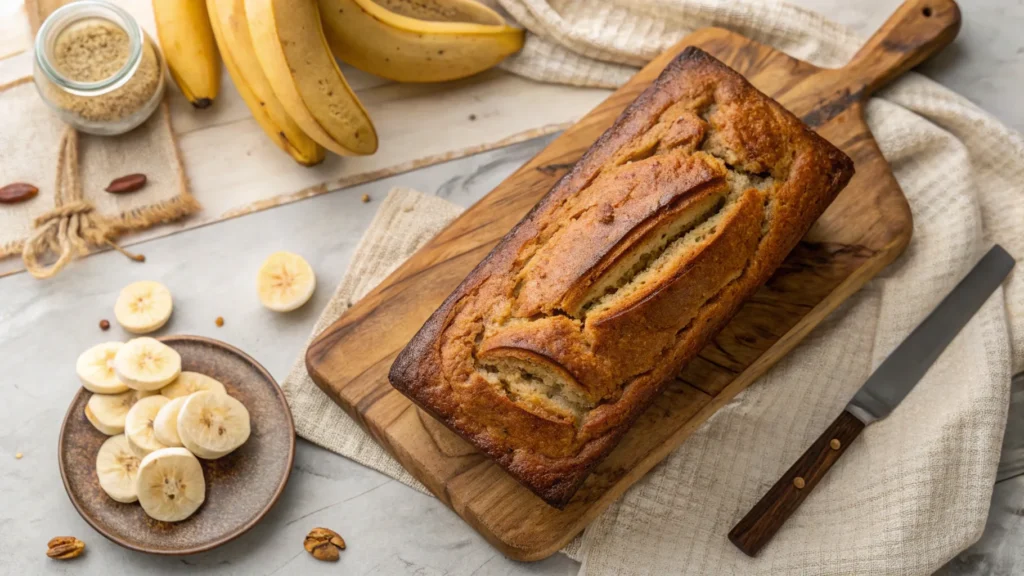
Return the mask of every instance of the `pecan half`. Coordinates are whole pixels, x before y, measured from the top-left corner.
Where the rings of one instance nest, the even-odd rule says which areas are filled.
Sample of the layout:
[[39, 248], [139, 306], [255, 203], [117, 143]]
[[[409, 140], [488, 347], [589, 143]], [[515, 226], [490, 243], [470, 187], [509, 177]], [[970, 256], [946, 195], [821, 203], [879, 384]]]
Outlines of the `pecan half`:
[[105, 190], [110, 193], [117, 194], [121, 194], [133, 192], [142, 188], [147, 183], [147, 178], [145, 174], [137, 173], [139, 174], [131, 174], [114, 179]]
[[47, 556], [54, 559], [61, 560], [68, 560], [79, 556], [84, 551], [85, 543], [74, 537], [66, 536], [59, 536], [51, 539], [47, 544], [48, 546]]
[[344, 550], [346, 546], [342, 537], [334, 531], [324, 528], [313, 528], [306, 537], [304, 541], [304, 548], [309, 552], [317, 559], [323, 561], [337, 561], [339, 558], [339, 550]]
[[0, 187], [0, 203], [11, 204], [22, 202], [30, 199], [34, 197], [38, 194], [38, 188], [30, 184], [21, 182], [16, 182]]

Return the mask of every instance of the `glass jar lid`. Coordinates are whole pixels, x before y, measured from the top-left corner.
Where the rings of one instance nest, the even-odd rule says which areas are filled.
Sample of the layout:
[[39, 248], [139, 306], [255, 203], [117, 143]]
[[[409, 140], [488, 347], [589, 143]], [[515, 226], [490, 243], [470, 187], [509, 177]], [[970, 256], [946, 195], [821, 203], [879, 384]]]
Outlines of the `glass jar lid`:
[[[54, 11], [45, 21], [37, 34], [35, 41], [35, 56], [38, 68], [53, 84], [70, 93], [80, 96], [96, 96], [116, 90], [130, 80], [140, 65], [144, 39], [142, 29], [132, 16], [122, 8], [111, 3], [101, 0], [81, 0], [65, 5]], [[96, 81], [88, 82], [78, 81], [68, 77], [54, 65], [54, 48], [60, 35], [70, 26], [75, 23], [94, 18], [98, 18], [108, 21], [122, 29], [127, 34], [129, 41], [129, 51], [128, 58], [120, 69], [111, 76]]]

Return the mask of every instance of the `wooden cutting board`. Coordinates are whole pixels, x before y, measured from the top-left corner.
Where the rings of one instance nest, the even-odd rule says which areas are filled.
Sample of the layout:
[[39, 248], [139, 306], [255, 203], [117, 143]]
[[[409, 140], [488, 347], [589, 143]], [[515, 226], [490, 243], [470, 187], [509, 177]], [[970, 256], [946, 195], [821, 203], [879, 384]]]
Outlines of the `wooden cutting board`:
[[[626, 84], [444, 230], [313, 342], [305, 360], [315, 382], [427, 487], [511, 559], [537, 560], [555, 553], [628, 488], [680, 444], [710, 416], [787, 353], [830, 312], [900, 254], [911, 238], [912, 222], [908, 204], [863, 119], [863, 104], [872, 93], [952, 41], [960, 26], [959, 12], [953, 0], [912, 0], [903, 5], [845, 68], [823, 70], [723, 29], [700, 29], [654, 60]], [[525, 489], [498, 467], [390, 387], [386, 376], [395, 357], [443, 299], [547, 191], [685, 46], [700, 46], [746, 76], [757, 88], [772, 96], [853, 158], [858, 173], [770, 281], [745, 304], [727, 328], [690, 363], [604, 462], [600, 464], [564, 510], [556, 510]]]

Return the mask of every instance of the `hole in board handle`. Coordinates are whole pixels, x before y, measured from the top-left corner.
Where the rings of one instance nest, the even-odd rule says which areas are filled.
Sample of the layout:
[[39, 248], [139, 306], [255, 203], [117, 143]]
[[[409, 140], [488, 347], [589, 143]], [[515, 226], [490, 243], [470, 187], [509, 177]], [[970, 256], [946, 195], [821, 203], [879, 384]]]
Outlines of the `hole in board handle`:
[[924, 17], [931, 17], [933, 13], [931, 7], [927, 7], [927, 6], [922, 9], [922, 13]]

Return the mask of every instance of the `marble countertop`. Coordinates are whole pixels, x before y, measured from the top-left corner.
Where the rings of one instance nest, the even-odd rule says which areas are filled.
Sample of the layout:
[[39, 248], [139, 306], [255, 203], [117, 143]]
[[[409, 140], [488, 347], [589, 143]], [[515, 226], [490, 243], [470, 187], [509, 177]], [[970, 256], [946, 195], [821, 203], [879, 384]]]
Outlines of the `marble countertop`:
[[[465, 206], [471, 204], [542, 148], [552, 137], [545, 137], [136, 245], [148, 260], [142, 266], [110, 251], [84, 259], [53, 280], [40, 282], [23, 273], [0, 279], [0, 348], [3, 352], [5, 401], [0, 404], [0, 574], [164, 574], [193, 568], [220, 574], [397, 574], [490, 576], [512, 574], [573, 575], [580, 566], [560, 554], [532, 565], [507, 561], [444, 505], [378, 473], [300, 440], [291, 480], [280, 502], [256, 528], [236, 541], [208, 553], [184, 558], [153, 557], [125, 550], [103, 539], [78, 516], [65, 494], [57, 468], [55, 449], [61, 420], [78, 386], [72, 367], [77, 355], [91, 343], [127, 337], [115, 324], [108, 333], [98, 330], [99, 319], [113, 319], [112, 307], [119, 289], [129, 282], [145, 278], [164, 282], [175, 296], [175, 316], [159, 334], [190, 333], [218, 338], [249, 352], [280, 380], [302, 351], [313, 323], [343, 274], [355, 246], [387, 190], [398, 184], [433, 193]], [[926, 74], [970, 98], [1014, 128], [1024, 131], [1024, 113], [1013, 105], [1024, 86], [1024, 43], [1017, 26], [1024, 18], [1024, 1], [975, 0], [962, 3], [964, 26], [956, 45], [922, 68]], [[1016, 558], [1005, 543], [1024, 529], [1019, 511], [1024, 505], [1024, 477], [1014, 477], [1024, 466], [1024, 446], [1008, 435], [1005, 461], [997, 487], [990, 527], [983, 540], [945, 569], [952, 574], [1014, 573], [1024, 570], [1024, 559]], [[267, 254], [281, 248], [303, 254], [318, 272], [319, 289], [310, 303], [293, 314], [279, 315], [260, 308], [254, 290], [255, 271]], [[837, 0], [799, 0], [867, 35], [899, 4], [894, 0], [870, 0], [854, 3]], [[323, 564], [312, 559], [300, 546], [305, 533], [318, 525], [338, 530], [349, 544], [339, 564]], [[45, 541], [57, 535], [74, 535], [86, 541], [89, 552], [70, 565], [45, 559]], [[1024, 430], [1024, 414], [1011, 413], [1011, 428]], [[1024, 382], [1015, 386], [1014, 404], [1024, 406]], [[226, 319], [223, 328], [214, 326], [218, 315]], [[372, 197], [370, 204], [359, 201], [364, 192]]]

